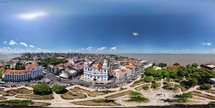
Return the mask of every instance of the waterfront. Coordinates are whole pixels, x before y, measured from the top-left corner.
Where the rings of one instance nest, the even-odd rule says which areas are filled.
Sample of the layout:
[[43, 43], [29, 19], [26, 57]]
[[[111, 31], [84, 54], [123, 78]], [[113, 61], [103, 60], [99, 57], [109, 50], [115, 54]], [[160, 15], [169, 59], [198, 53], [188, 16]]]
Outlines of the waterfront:
[[0, 61], [5, 61], [6, 62], [16, 57], [18, 57], [21, 55], [17, 54], [0, 54]]
[[129, 54], [125, 55], [121, 55], [124, 56], [130, 57], [138, 59], [147, 60], [150, 62], [158, 63], [163, 62], [168, 64], [166, 65], [171, 65], [175, 63], [176, 62], [177, 62], [181, 65], [186, 66], [188, 64], [196, 63], [201, 64], [215, 62], [215, 54]]

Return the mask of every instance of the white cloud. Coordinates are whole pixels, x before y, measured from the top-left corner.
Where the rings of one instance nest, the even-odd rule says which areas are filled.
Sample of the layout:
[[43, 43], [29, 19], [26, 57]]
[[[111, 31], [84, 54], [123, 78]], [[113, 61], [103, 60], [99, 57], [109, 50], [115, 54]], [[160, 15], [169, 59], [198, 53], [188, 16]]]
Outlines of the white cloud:
[[3, 44], [7, 44], [7, 41], [4, 41]]
[[29, 45], [30, 48], [35, 48], [35, 46], [33, 45]]
[[108, 47], [102, 47], [100, 48], [96, 49], [99, 51], [100, 51], [104, 50]]
[[41, 17], [47, 16], [47, 13], [45, 12], [33, 12], [31, 13], [27, 13], [19, 14], [18, 17], [19, 18], [27, 20], [31, 20], [40, 18]]
[[210, 46], [214, 43], [209, 42], [205, 43], [203, 41], [202, 45], [209, 46]]
[[16, 45], [17, 43], [15, 41], [11, 40], [10, 39], [9, 45]]
[[140, 34], [136, 32], [133, 32], [132, 35], [134, 36], [138, 36]]
[[4, 50], [11, 50], [11, 48], [9, 47], [3, 47]]
[[41, 48], [37, 48], [37, 50], [43, 50]]
[[35, 50], [28, 49], [28, 47], [27, 47], [23, 49], [17, 48], [3, 47], [1, 48], [0, 49], [0, 53], [6, 53], [4, 54], [13, 53], [27, 53], [40, 52], [46, 52], [44, 53], [49, 52], [53, 52], [53, 51], [45, 49], [39, 48], [33, 49]]
[[90, 47], [87, 47], [86, 49], [87, 51], [91, 51], [92, 49], [91, 45]]
[[116, 51], [117, 50], [116, 47], [111, 47], [112, 52], [113, 51]]
[[29, 46], [24, 42], [21, 42], [20, 45], [27, 47]]

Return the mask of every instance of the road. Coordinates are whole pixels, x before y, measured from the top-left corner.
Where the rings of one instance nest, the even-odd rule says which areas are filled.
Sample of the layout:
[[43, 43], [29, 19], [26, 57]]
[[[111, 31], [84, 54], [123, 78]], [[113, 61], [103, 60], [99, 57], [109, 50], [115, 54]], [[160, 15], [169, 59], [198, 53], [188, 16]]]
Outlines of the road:
[[114, 88], [125, 85], [138, 78], [138, 76], [139, 78], [142, 73], [143, 75], [143, 70], [140, 70], [138, 71], [130, 77], [129, 78], [120, 80], [116, 79], [111, 79], [114, 80], [110, 83], [104, 84], [100, 84], [96, 83], [92, 84], [91, 82], [87, 82], [79, 79], [80, 77], [81, 76], [71, 79], [62, 79], [59, 81], [58, 79], [60, 78], [55, 77], [57, 76], [47, 71], [45, 77], [43, 78], [47, 78], [51, 80], [53, 81], [51, 82], [55, 82], [52, 84], [68, 85], [79, 85], [87, 87], [98, 88]]

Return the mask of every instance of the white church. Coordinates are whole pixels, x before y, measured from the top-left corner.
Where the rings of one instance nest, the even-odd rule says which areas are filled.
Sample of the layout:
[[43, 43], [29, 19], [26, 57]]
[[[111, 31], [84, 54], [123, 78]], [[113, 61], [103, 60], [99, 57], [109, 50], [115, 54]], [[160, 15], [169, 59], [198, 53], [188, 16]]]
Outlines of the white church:
[[101, 63], [98, 64], [93, 64], [90, 68], [89, 65], [86, 61], [84, 64], [84, 78], [92, 81], [103, 81], [101, 82], [106, 81], [108, 81], [108, 75], [109, 71], [108, 73], [109, 67], [106, 65], [108, 65], [108, 61], [105, 59], [102, 65]]

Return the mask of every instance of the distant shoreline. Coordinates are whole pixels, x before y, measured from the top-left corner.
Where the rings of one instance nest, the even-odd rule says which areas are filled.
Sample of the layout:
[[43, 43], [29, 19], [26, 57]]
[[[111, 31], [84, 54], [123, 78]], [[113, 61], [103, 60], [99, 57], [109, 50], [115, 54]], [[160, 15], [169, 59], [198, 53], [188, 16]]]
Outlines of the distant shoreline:
[[6, 62], [11, 60], [12, 59], [16, 57], [20, 57], [22, 55], [20, 54], [0, 54], [0, 61]]
[[183, 66], [186, 66], [188, 64], [196, 63], [200, 65], [201, 64], [210, 63], [214, 62], [215, 64], [215, 54], [127, 54], [123, 55], [120, 56], [124, 56], [129, 57], [137, 59], [146, 60], [150, 62], [153, 62], [157, 64], [163, 62], [168, 64], [166, 65], [172, 65], [177, 62], [178, 63]]

